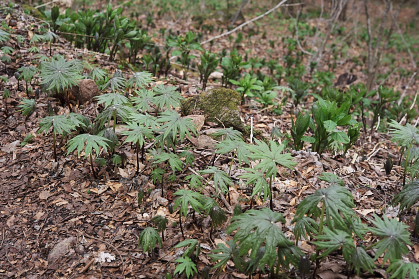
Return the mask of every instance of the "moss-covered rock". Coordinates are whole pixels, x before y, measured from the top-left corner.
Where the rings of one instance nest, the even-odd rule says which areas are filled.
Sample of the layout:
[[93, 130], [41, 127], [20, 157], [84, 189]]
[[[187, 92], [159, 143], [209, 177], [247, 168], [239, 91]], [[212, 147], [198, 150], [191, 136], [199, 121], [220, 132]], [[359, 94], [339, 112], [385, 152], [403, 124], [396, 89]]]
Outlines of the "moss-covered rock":
[[181, 110], [183, 115], [197, 114], [201, 114], [205, 115], [207, 121], [218, 123], [222, 126], [228, 127], [232, 127], [237, 130], [244, 132], [244, 125], [240, 117], [240, 113], [241, 95], [237, 92], [233, 90], [225, 88], [217, 88], [188, 99], [182, 103]]

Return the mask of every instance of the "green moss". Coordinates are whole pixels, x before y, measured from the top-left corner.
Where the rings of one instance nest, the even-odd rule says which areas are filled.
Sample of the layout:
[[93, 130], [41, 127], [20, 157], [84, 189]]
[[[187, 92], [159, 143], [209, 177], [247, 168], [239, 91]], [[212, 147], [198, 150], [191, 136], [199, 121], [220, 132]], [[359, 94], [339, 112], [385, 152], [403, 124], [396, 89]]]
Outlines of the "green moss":
[[206, 92], [205, 92], [198, 96], [189, 99], [183, 102], [181, 109], [184, 115], [195, 114], [200, 113], [205, 115], [207, 121], [214, 122], [219, 124], [227, 128], [232, 127], [237, 130], [244, 132], [244, 126], [240, 117], [240, 111], [241, 95], [237, 92], [233, 90], [224, 88], [219, 88]]

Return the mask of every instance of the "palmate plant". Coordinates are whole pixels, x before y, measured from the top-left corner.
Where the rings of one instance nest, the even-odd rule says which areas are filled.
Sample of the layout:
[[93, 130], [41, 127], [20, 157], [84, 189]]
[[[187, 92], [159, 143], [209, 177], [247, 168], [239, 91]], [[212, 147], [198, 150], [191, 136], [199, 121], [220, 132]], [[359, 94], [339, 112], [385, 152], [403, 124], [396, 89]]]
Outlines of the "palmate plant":
[[38, 69], [36, 67], [32, 66], [24, 66], [18, 69], [18, 70], [20, 74], [19, 79], [23, 79], [25, 82], [25, 87], [27, 96], [29, 97], [29, 85], [34, 77], [37, 73]]
[[418, 176], [419, 170], [419, 129], [416, 127], [408, 123], [404, 126], [396, 121], [392, 120], [389, 124], [390, 128], [390, 133], [392, 136], [392, 140], [398, 144], [402, 148], [401, 153], [405, 154], [403, 179], [403, 186], [405, 186], [407, 174], [410, 173], [412, 179]]
[[146, 139], [152, 139], [154, 136], [153, 131], [147, 127], [138, 123], [133, 122], [129, 122], [126, 127], [129, 129], [120, 133], [128, 137], [125, 140], [125, 142], [130, 142], [135, 144], [136, 149], [137, 169], [136, 171], [138, 174], [139, 170], [139, 152], [141, 148], [141, 159], [144, 164], [144, 156], [145, 152], [144, 148], [146, 141]]
[[139, 239], [139, 246], [142, 247], [143, 251], [149, 253], [153, 251], [158, 245], [162, 246], [162, 240], [158, 232], [155, 228], [150, 227], [146, 227], [141, 233]]
[[8, 41], [9, 41], [10, 37], [10, 33], [9, 33], [2, 29], [0, 29], [0, 43], [4, 43]]
[[278, 276], [282, 268], [287, 267], [291, 264], [296, 265], [302, 255], [299, 249], [286, 237], [277, 223], [286, 221], [282, 214], [274, 212], [267, 208], [259, 210], [250, 210], [238, 215], [234, 216], [230, 225], [227, 230], [228, 233], [235, 232], [234, 240], [229, 243], [230, 247], [220, 244], [218, 245], [218, 249], [214, 250], [211, 257], [216, 260], [222, 260], [215, 266], [220, 268], [226, 264], [228, 259], [233, 261], [238, 269], [243, 272], [250, 275], [258, 269], [264, 272], [268, 266], [271, 276]]
[[117, 70], [111, 78], [107, 80], [103, 87], [105, 87], [103, 89], [109, 88], [114, 92], [121, 92], [125, 89], [127, 85], [127, 81], [123, 74], [120, 70]]
[[183, 98], [180, 93], [175, 86], [159, 85], [157, 85], [157, 86], [153, 88], [155, 95], [153, 102], [160, 110], [167, 109], [175, 108], [180, 106], [180, 102], [184, 99]]
[[42, 119], [39, 124], [40, 126], [38, 133], [42, 133], [49, 134], [52, 129], [53, 139], [53, 145], [54, 159], [57, 163], [57, 151], [56, 147], [57, 135], [67, 135], [78, 128], [84, 126], [84, 123], [79, 120], [78, 118], [67, 115], [54, 115], [52, 116], [48, 116]]
[[[113, 122], [113, 129], [115, 133], [118, 119], [122, 119], [121, 120], [126, 123], [129, 122], [129, 117], [134, 113], [135, 113], [134, 109], [131, 107], [130, 103], [124, 104], [113, 104], [113, 103], [108, 106], [100, 113], [98, 115], [96, 120], [101, 125], [99, 126], [104, 127], [106, 123], [110, 124], [111, 119]], [[119, 96], [117, 97], [116, 96], [121, 94], [115, 93], [115, 96], [110, 96], [108, 97], [113, 97], [119, 98]], [[106, 94], [109, 95], [114, 94], [112, 93], [110, 94]], [[114, 98], [113, 101], [115, 100]]]
[[191, 278], [198, 273], [197, 267], [195, 263], [192, 260], [192, 259], [186, 256], [176, 259], [176, 261], [178, 264], [176, 267], [174, 274], [185, 274], [188, 279]]
[[130, 99], [134, 105], [135, 108], [140, 111], [146, 113], [144, 112], [150, 111], [153, 106], [155, 105], [154, 103], [155, 99], [155, 95], [154, 91], [145, 89], [140, 89], [142, 90], [136, 90], [133, 92], [137, 95], [135, 96], [130, 98]]
[[202, 174], [208, 174], [212, 176], [213, 180], [213, 186], [218, 194], [223, 194], [223, 195], [227, 194], [229, 197], [229, 187], [233, 185], [233, 181], [225, 171], [221, 170], [216, 167], [212, 166], [211, 166], [206, 169], [199, 172]]
[[31, 115], [32, 115], [36, 108], [36, 100], [34, 99], [28, 99], [24, 98], [26, 99], [22, 99], [21, 103], [18, 107], [24, 116], [27, 118]]
[[181, 229], [182, 237], [185, 238], [184, 232], [182, 224], [182, 216], [186, 217], [188, 213], [190, 208], [195, 212], [199, 213], [204, 210], [204, 204], [206, 197], [200, 193], [190, 190], [182, 189], [175, 192], [175, 196], [177, 196], [175, 201], [174, 210], [179, 209], [179, 224]]
[[191, 136], [197, 133], [195, 125], [191, 119], [186, 117], [182, 117], [179, 113], [173, 110], [167, 110], [160, 114], [157, 120], [158, 123], [162, 123], [161, 130], [162, 132], [160, 136], [161, 143], [163, 143], [167, 140], [173, 144], [174, 149], [178, 143], [183, 141], [187, 136]]
[[194, 239], [187, 239], [175, 245], [175, 248], [180, 248], [187, 247], [182, 256], [175, 261], [179, 263], [177, 264], [174, 274], [186, 274], [187, 278], [193, 277], [198, 272], [197, 267], [195, 262], [198, 258], [200, 253], [200, 244], [198, 240]]
[[67, 61], [61, 56], [55, 56], [51, 60], [42, 62], [40, 72], [41, 83], [46, 87], [46, 90], [56, 93], [63, 93], [66, 89], [78, 84], [81, 79], [83, 78], [81, 74], [82, 70], [82, 65], [78, 60], [73, 60]]
[[132, 76], [128, 81], [128, 83], [129, 87], [134, 88], [132, 89], [138, 90], [146, 88], [154, 79], [151, 73], [147, 72], [134, 72]]
[[168, 219], [165, 217], [161, 215], [157, 215], [150, 221], [156, 226], [158, 231], [161, 232], [161, 237], [164, 242], [164, 231], [166, 230], [168, 222]]
[[291, 169], [293, 169], [297, 164], [289, 153], [283, 153], [285, 146], [272, 141], [269, 142], [269, 145], [262, 141], [255, 139], [255, 145], [248, 145], [248, 149], [251, 153], [247, 156], [251, 159], [258, 162], [254, 169], [259, 171], [264, 174], [267, 180], [269, 185], [269, 193], [264, 193], [265, 196], [269, 196], [270, 200], [270, 207], [273, 211], [273, 200], [272, 185], [274, 179], [278, 173], [278, 167], [281, 166]]
[[70, 154], [76, 150], [79, 157], [83, 150], [85, 158], [89, 157], [92, 173], [94, 178], [97, 179], [97, 175], [93, 163], [93, 151], [97, 157], [101, 153], [102, 149], [106, 152], [109, 147], [109, 140], [106, 138], [101, 136], [89, 134], [85, 133], [87, 134], [82, 134], [78, 135], [70, 140], [67, 144], [67, 154]]

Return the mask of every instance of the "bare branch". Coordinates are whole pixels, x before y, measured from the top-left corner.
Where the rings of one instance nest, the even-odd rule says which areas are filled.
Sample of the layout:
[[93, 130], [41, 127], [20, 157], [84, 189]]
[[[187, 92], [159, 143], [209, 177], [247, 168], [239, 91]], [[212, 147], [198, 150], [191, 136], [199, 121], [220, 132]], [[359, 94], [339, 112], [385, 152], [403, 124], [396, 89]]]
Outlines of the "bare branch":
[[272, 8], [263, 14], [260, 15], [244, 23], [229, 31], [216, 36], [211, 38], [207, 40], [202, 42], [201, 45], [206, 44], [212, 41], [223, 37], [231, 34], [242, 28], [247, 25], [262, 18], [271, 13], [277, 9], [285, 4], [288, 0], [282, 0], [282, 1]]

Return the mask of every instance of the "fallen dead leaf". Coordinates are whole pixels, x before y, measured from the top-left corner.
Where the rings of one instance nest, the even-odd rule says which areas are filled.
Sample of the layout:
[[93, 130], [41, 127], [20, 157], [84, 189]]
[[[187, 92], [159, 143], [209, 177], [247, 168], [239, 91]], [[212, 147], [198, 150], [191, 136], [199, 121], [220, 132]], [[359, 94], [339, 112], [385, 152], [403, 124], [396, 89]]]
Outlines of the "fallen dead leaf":
[[46, 190], [42, 191], [41, 191], [39, 195], [39, 199], [44, 200], [46, 200], [53, 195], [53, 194]]
[[52, 264], [53, 263], [60, 258], [61, 258], [67, 254], [69, 252], [71, 245], [75, 243], [76, 241], [76, 237], [69, 237], [57, 243], [54, 247], [50, 252], [48, 256], [48, 264]]

